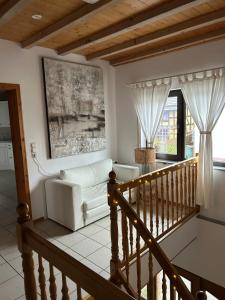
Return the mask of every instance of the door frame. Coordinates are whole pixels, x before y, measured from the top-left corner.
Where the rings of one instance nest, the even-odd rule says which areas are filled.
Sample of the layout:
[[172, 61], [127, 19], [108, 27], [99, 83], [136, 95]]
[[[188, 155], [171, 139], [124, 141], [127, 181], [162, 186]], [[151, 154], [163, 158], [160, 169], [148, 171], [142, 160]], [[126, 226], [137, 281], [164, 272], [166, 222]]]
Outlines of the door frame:
[[17, 200], [18, 204], [23, 203], [27, 203], [29, 207], [29, 214], [32, 219], [32, 213], [29, 184], [27, 163], [26, 150], [24, 132], [22, 110], [21, 97], [20, 88], [20, 84], [0, 83], [0, 91], [5, 91], [7, 95], [8, 101], [10, 121], [11, 132], [13, 149], [15, 169], [16, 184], [17, 192]]

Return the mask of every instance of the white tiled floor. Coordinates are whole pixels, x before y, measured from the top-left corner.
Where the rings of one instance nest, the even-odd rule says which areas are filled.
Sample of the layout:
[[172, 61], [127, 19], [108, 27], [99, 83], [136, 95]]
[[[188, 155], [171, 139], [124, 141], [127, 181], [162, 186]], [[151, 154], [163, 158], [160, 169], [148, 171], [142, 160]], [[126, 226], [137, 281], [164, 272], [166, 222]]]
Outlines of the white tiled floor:
[[[96, 272], [106, 279], [109, 279], [109, 266], [111, 253], [110, 246], [110, 221], [108, 216], [107, 218], [102, 219], [75, 232], [73, 232], [59, 225], [52, 221], [48, 220], [43, 221], [36, 224], [37, 229], [49, 240], [58, 247]], [[25, 299], [24, 292], [23, 280], [22, 263], [20, 253], [17, 248], [15, 227], [16, 229], [16, 202], [15, 198], [1, 194], [1, 186], [0, 188], [0, 300], [6, 300]], [[68, 280], [69, 293], [74, 294], [76, 287], [74, 283]], [[60, 291], [61, 278], [60, 273], [56, 271], [55, 273], [57, 278], [57, 289]], [[47, 281], [49, 276], [48, 264], [44, 263], [46, 279]], [[38, 263], [36, 254], [34, 257], [34, 262], [37, 266]], [[38, 276], [38, 271], [36, 266], [35, 275]]]
[[16, 237], [15, 233], [16, 223], [16, 210], [15, 187], [15, 183], [11, 182], [14, 180], [13, 173], [8, 172], [4, 173], [1, 173], [0, 180], [0, 300], [13, 300], [18, 298], [24, 296], [23, 278], [21, 274], [21, 263], [20, 254], [17, 248]]

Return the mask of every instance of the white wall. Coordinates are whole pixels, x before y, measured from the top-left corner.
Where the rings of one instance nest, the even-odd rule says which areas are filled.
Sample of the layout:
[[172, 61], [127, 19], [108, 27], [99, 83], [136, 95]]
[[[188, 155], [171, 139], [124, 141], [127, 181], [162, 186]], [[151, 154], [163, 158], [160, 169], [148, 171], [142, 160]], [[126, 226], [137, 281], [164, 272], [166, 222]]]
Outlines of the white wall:
[[[170, 76], [204, 69], [213, 68], [225, 65], [225, 40], [218, 41], [192, 47], [175, 52], [166, 54], [156, 57], [120, 66], [116, 68], [116, 98], [117, 118], [118, 134], [118, 139], [117, 143], [118, 147], [118, 161], [120, 162], [129, 163], [134, 162], [134, 148], [137, 147], [137, 120], [133, 106], [131, 96], [131, 91], [125, 84], [148, 79], [158, 78], [166, 76]], [[217, 171], [214, 172], [215, 200], [215, 207], [203, 213], [206, 215], [220, 219], [225, 221], [225, 171]]]
[[83, 57], [73, 54], [61, 57], [51, 50], [38, 47], [28, 50], [22, 49], [16, 44], [11, 42], [0, 40], [0, 83], [15, 83], [21, 85], [21, 91], [25, 136], [27, 152], [29, 178], [34, 219], [43, 216], [44, 208], [44, 196], [43, 181], [44, 177], [39, 174], [36, 166], [31, 159], [30, 150], [30, 142], [36, 142], [37, 146], [38, 157], [43, 167], [50, 173], [58, 173], [59, 169], [69, 168], [89, 163], [109, 157], [116, 159], [116, 151], [115, 104], [115, 84], [114, 69], [108, 63], [101, 61], [96, 61], [94, 64], [102, 67], [104, 76], [104, 87], [106, 111], [106, 126], [107, 150], [57, 159], [48, 159], [48, 144], [43, 82], [42, 74], [41, 57], [46, 56], [74, 62], [87, 63]]

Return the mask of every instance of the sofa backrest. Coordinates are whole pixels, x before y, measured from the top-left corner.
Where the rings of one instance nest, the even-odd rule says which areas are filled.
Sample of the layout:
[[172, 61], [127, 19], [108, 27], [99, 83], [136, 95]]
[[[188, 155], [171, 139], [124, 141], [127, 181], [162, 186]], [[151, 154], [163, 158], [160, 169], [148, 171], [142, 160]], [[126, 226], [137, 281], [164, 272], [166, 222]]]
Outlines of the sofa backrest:
[[94, 186], [101, 183], [106, 181], [109, 179], [108, 175], [111, 170], [112, 172], [112, 159], [105, 159], [85, 166], [68, 169], [62, 170], [60, 172], [60, 177], [62, 180], [66, 180], [71, 181], [82, 186], [83, 187], [87, 187]]

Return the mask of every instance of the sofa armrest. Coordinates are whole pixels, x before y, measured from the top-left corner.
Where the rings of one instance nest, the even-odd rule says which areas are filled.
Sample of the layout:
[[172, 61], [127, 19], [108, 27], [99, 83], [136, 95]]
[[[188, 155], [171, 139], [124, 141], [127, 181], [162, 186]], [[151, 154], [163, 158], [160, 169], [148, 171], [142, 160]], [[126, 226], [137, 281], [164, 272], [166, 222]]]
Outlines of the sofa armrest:
[[119, 164], [113, 164], [113, 169], [115, 172], [119, 181], [128, 181], [133, 179], [139, 177], [140, 171], [138, 167], [134, 166], [125, 165]]
[[76, 230], [83, 226], [83, 212], [82, 203], [83, 203], [81, 195], [81, 186], [68, 181], [63, 180], [59, 179], [49, 179], [45, 182], [46, 194], [46, 200], [48, 217], [65, 226], [72, 230]]

